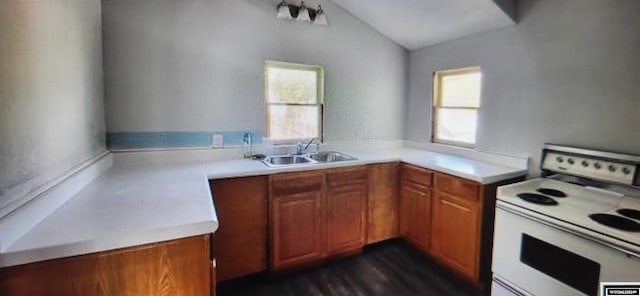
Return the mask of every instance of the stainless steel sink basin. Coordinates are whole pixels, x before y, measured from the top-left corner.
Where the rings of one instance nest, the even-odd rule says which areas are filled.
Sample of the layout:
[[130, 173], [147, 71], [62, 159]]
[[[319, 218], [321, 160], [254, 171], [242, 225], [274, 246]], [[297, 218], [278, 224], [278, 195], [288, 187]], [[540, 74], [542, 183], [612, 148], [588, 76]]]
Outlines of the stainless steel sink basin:
[[317, 162], [303, 155], [277, 155], [275, 156], [267, 156], [263, 161], [266, 165], [271, 167], [280, 166], [286, 166], [291, 165], [311, 163]]
[[339, 152], [333, 151], [323, 151], [316, 154], [312, 154], [308, 157], [319, 162], [334, 162], [339, 161], [356, 160], [356, 158]]
[[306, 155], [275, 155], [264, 157], [266, 158], [261, 161], [265, 164], [270, 167], [282, 167], [299, 165], [306, 164], [311, 164], [324, 163], [344, 161], [357, 160], [357, 158], [338, 152], [333, 151], [323, 151], [314, 154]]

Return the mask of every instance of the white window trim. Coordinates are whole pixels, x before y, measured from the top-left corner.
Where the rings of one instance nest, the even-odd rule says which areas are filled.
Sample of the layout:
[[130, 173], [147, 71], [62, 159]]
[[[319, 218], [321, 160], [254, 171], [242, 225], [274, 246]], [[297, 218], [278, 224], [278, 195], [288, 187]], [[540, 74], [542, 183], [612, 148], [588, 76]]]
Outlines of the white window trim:
[[[323, 142], [324, 132], [324, 68], [319, 65], [314, 65], [293, 63], [269, 60], [266, 60], [264, 70], [264, 88], [265, 96], [264, 100], [265, 104], [266, 130], [267, 137], [272, 137], [269, 133], [271, 124], [269, 108], [270, 105], [281, 105], [304, 106], [319, 106], [318, 123], [319, 135], [316, 137], [318, 141]], [[276, 103], [269, 103], [269, 78], [268, 71], [269, 67], [274, 67], [286, 69], [303, 70], [311, 70], [317, 72], [317, 100], [316, 104], [298, 104]], [[310, 139], [290, 139], [282, 140], [270, 139], [274, 145], [286, 145], [295, 144], [299, 141], [308, 140]]]
[[[438, 122], [437, 113], [438, 115], [437, 109], [471, 109], [479, 111], [480, 110], [481, 96], [481, 92], [480, 95], [478, 107], [441, 107], [441, 99], [439, 87], [444, 76], [465, 74], [478, 72], [481, 73], [481, 68], [477, 66], [470, 67], [446, 70], [434, 71], [432, 79], [432, 97], [431, 120], [431, 142], [433, 143], [454, 146], [471, 149], [475, 148], [478, 139], [476, 138], [476, 143], [471, 143], [441, 139], [437, 138], [437, 126]], [[476, 124], [476, 137], [478, 133], [478, 127]], [[481, 90], [483, 89], [481, 84]]]

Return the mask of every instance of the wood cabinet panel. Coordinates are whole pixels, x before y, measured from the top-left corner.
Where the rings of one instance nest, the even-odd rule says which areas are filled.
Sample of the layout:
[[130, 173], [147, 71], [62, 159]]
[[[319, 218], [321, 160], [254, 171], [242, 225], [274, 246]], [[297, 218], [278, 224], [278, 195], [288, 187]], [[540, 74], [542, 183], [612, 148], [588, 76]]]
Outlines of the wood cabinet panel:
[[[323, 173], [319, 171], [283, 174], [271, 176], [270, 183], [270, 206], [271, 270], [279, 270], [304, 264], [319, 260], [323, 255], [323, 225], [324, 219], [322, 209], [322, 203], [323, 191], [322, 187]], [[293, 184], [305, 184], [294, 189], [287, 189], [286, 183]], [[317, 180], [321, 180], [320, 187], [316, 186]]]
[[365, 181], [368, 177], [368, 171], [366, 166], [357, 166], [353, 167], [349, 167], [343, 168], [331, 169], [326, 172], [327, 183], [328, 187], [332, 187], [341, 186], [358, 183]]
[[369, 244], [388, 239], [399, 237], [398, 223], [399, 219], [399, 170], [400, 164], [396, 162], [369, 165], [369, 181], [367, 207], [367, 220], [366, 243]]
[[423, 168], [407, 164], [402, 164], [401, 169], [400, 192], [400, 234], [413, 245], [426, 253], [430, 253], [431, 235], [431, 203], [431, 190], [432, 178], [433, 172]]
[[216, 274], [216, 263], [215, 259], [211, 261], [210, 266], [210, 277], [211, 281], [210, 286], [211, 296], [216, 296], [217, 292], [216, 285], [217, 281]]
[[276, 270], [315, 261], [322, 257], [321, 233], [322, 217], [320, 208], [321, 206], [321, 196], [320, 192], [311, 192], [285, 197], [281, 197], [274, 199], [272, 207], [273, 215], [272, 224], [273, 233], [272, 238], [272, 269]]
[[433, 172], [430, 170], [424, 168], [409, 164], [403, 163], [401, 167], [401, 178], [403, 181], [416, 183], [420, 185], [428, 187], [432, 185], [432, 178]]
[[436, 189], [434, 190], [432, 252], [436, 257], [465, 276], [475, 281], [478, 279], [478, 275], [480, 235], [480, 228], [481, 224], [479, 204], [475, 202], [453, 196]]
[[348, 167], [331, 169], [326, 171], [326, 184], [327, 188], [324, 207], [326, 218], [326, 233], [325, 256], [329, 256], [341, 253], [349, 252], [361, 249], [364, 244], [366, 231], [365, 210], [367, 195], [367, 190], [368, 170], [366, 166]]
[[248, 177], [212, 180], [210, 184], [220, 228], [213, 234], [213, 253], [217, 263], [217, 280], [222, 281], [235, 278], [254, 273], [267, 269], [268, 199], [268, 180], [266, 176]]
[[279, 270], [315, 262], [325, 257], [358, 250], [364, 245], [365, 235], [365, 212], [367, 188], [367, 166], [359, 166], [309, 172], [278, 174], [270, 177], [270, 204], [271, 270]]
[[467, 199], [471, 201], [478, 201], [479, 197], [479, 188], [481, 187], [478, 183], [460, 178], [444, 174], [438, 173], [434, 173], [434, 187], [441, 191], [457, 196], [457, 197]]
[[324, 179], [322, 171], [304, 171], [306, 172], [287, 173], [274, 175], [270, 176], [270, 195], [277, 196], [284, 196], [303, 192], [318, 191], [322, 190]]
[[431, 189], [427, 187], [421, 186], [414, 183], [403, 181], [401, 187], [401, 203], [400, 207], [401, 211], [400, 228], [402, 236], [415, 246], [428, 253], [430, 249], [431, 225]]
[[199, 236], [129, 248], [28, 264], [0, 269], [0, 295], [62, 295], [66, 296], [107, 295], [192, 295], [210, 296], [211, 292], [211, 267], [209, 235]]
[[367, 189], [365, 181], [358, 184], [350, 185], [327, 189], [326, 202], [326, 214], [327, 224], [326, 241], [326, 254], [329, 255], [347, 251], [360, 249], [364, 245], [365, 239], [365, 210]]

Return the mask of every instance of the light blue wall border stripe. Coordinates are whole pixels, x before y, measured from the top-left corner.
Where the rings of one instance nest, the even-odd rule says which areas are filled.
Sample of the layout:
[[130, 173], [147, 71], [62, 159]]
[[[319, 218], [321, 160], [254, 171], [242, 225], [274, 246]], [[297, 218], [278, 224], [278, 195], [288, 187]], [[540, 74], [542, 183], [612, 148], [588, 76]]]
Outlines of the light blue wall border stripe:
[[112, 150], [133, 149], [166, 148], [212, 147], [212, 138], [214, 134], [223, 134], [223, 142], [225, 147], [242, 145], [244, 134], [248, 132], [252, 134], [253, 144], [261, 144], [261, 140], [264, 133], [263, 131], [231, 131], [209, 132], [199, 132], [184, 131], [180, 132], [121, 132], [107, 133], [107, 140], [108, 148]]
[[233, 131], [227, 131], [223, 132], [216, 132], [212, 134], [222, 134], [223, 138], [224, 146], [228, 146], [229, 145], [234, 146], [243, 145], [244, 134], [248, 132], [251, 133], [252, 137], [253, 144], [262, 144], [262, 138], [264, 134], [262, 131], [239, 131], [241, 132]]

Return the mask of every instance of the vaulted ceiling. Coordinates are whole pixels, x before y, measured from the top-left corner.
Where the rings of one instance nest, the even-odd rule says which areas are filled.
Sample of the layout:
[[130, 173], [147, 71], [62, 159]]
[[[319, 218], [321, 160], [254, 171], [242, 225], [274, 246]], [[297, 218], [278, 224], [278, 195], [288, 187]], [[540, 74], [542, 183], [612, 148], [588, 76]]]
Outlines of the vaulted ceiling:
[[516, 0], [330, 0], [392, 40], [406, 48], [411, 50], [467, 36], [513, 25], [516, 23], [515, 16]]

